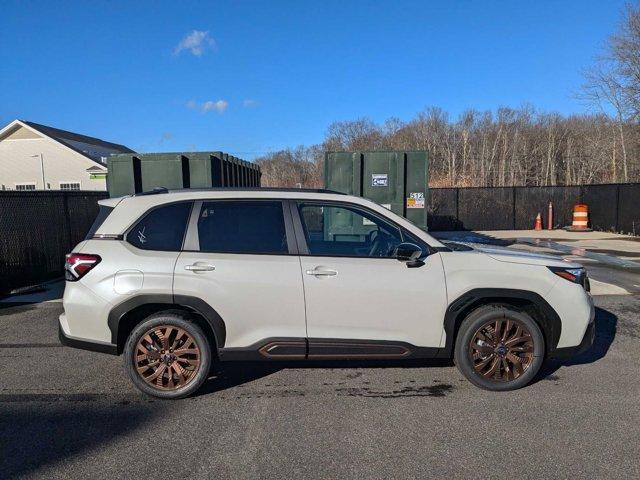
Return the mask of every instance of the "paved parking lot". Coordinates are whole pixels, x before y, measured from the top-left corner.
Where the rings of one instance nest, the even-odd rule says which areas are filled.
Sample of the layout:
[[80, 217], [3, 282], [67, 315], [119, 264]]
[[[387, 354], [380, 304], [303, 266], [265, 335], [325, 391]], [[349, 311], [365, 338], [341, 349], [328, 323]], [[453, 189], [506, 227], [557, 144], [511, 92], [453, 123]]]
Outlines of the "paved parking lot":
[[253, 478], [271, 476], [277, 478], [410, 478], [436, 476], [476, 478], [638, 478], [640, 474], [640, 315], [640, 296], [598, 296], [597, 333], [595, 348], [566, 364], [549, 364], [538, 382], [512, 393], [489, 393], [471, 386], [451, 365], [431, 363], [387, 366], [322, 364], [310, 369], [297, 365], [273, 368], [252, 364], [238, 365], [211, 379], [198, 397], [169, 403], [144, 397], [125, 378], [120, 358], [65, 348], [57, 343], [56, 319], [61, 310], [61, 303], [46, 303], [0, 308], [1, 341], [0, 446], [0, 477], [57, 478]]

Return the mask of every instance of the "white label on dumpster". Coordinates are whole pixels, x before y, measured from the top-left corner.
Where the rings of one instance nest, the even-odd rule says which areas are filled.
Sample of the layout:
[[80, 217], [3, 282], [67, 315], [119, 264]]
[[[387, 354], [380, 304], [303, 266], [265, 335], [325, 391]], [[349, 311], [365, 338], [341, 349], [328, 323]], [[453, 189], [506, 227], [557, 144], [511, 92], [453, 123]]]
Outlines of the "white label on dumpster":
[[411, 209], [424, 208], [425, 206], [425, 200], [423, 192], [411, 192], [409, 196], [406, 200], [406, 205], [407, 209]]
[[387, 187], [388, 185], [388, 174], [372, 174], [371, 186], [374, 187]]

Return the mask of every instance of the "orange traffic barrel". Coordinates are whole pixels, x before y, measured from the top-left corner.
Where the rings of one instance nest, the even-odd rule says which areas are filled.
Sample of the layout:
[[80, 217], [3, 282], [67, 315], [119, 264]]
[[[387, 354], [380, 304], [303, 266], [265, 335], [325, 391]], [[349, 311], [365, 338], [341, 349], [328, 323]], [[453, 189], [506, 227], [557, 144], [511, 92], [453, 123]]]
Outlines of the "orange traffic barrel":
[[589, 221], [588, 212], [588, 206], [585, 204], [577, 204], [574, 206], [572, 226], [568, 230], [577, 231], [590, 231], [588, 225]]

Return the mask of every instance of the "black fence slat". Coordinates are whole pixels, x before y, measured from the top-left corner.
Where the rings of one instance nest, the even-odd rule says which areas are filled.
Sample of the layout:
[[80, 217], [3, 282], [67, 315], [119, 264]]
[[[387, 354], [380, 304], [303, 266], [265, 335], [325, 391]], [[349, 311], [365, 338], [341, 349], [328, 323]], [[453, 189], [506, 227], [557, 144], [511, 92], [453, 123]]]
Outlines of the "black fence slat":
[[83, 239], [94, 220], [98, 210], [97, 201], [107, 197], [107, 192], [79, 191], [38, 191], [32, 192], [0, 191], [0, 295], [16, 288], [41, 283], [63, 275], [64, 255]]
[[581, 191], [579, 186], [565, 186], [561, 187], [552, 186], [548, 187], [516, 187], [517, 192], [517, 196], [515, 209], [516, 213], [515, 224], [517, 230], [533, 229], [537, 213], [541, 213], [544, 226], [546, 229], [549, 203], [553, 203], [553, 224], [554, 228], [560, 228], [571, 224], [574, 205], [580, 203], [580, 197]]
[[640, 184], [603, 184], [603, 185], [524, 187], [433, 188], [428, 191], [428, 229], [434, 231], [459, 230], [489, 230], [532, 229], [538, 212], [543, 218], [543, 227], [547, 228], [549, 202], [553, 203], [553, 228], [560, 228], [571, 225], [574, 206], [579, 203], [585, 203], [589, 208], [590, 225], [593, 229], [638, 235], [640, 231]]
[[582, 196], [581, 203], [588, 204], [591, 227], [596, 230], [611, 231], [618, 231], [617, 213], [618, 207], [618, 199], [619, 185], [586, 185], [582, 187]]
[[441, 188], [437, 189], [429, 189], [427, 194], [428, 198], [427, 215], [428, 229], [435, 231], [448, 231], [459, 230], [463, 229], [458, 220], [457, 197], [458, 193], [456, 188]]
[[458, 206], [459, 215], [458, 219], [463, 229], [472, 230], [507, 230], [512, 228], [514, 223], [512, 218], [514, 201], [513, 194], [513, 188], [507, 187], [497, 187], [495, 188], [485, 188], [479, 189], [475, 188], [465, 189], [460, 189], [458, 197], [459, 201]]
[[619, 187], [619, 196], [617, 205], [618, 209], [618, 230], [621, 232], [636, 235], [640, 235], [640, 184], [621, 184]]

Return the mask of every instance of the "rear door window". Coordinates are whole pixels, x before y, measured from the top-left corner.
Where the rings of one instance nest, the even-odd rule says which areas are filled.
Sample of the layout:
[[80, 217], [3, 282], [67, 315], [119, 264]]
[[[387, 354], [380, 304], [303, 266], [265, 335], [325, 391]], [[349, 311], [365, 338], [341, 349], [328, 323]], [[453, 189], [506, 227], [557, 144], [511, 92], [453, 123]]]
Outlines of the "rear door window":
[[278, 201], [205, 201], [202, 206], [197, 223], [199, 245], [202, 252], [257, 254], [287, 254], [288, 250], [282, 202]]
[[143, 217], [127, 234], [126, 241], [137, 248], [148, 250], [169, 251], [180, 251], [182, 246], [185, 231], [191, 207], [191, 202], [182, 202], [159, 207], [152, 210]]

